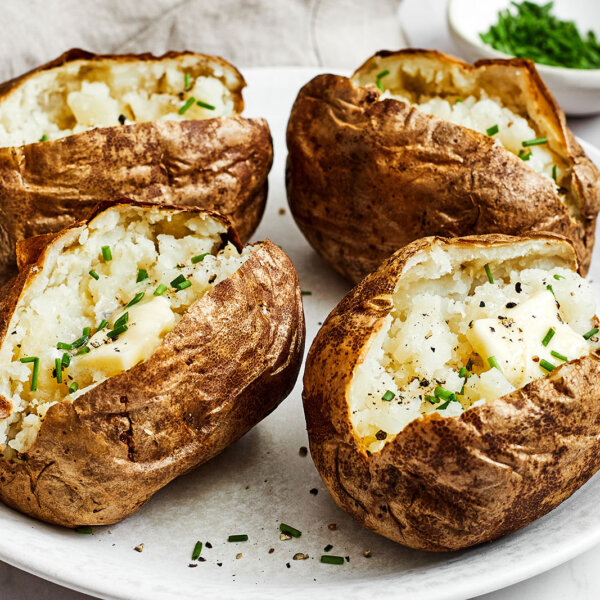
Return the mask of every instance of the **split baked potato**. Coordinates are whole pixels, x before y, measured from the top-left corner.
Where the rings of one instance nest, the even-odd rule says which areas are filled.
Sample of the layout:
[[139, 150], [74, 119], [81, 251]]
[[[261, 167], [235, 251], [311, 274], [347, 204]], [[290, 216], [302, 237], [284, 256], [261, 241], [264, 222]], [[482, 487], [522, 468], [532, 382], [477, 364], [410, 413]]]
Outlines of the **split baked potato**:
[[55, 235], [18, 244], [21, 271], [14, 282], [3, 289], [0, 308], [0, 500], [35, 518], [65, 526], [110, 524], [131, 515], [169, 481], [215, 456], [266, 416], [289, 394], [296, 380], [303, 354], [304, 320], [297, 272], [285, 252], [268, 240], [243, 247], [227, 219], [210, 211], [121, 202], [100, 206], [91, 217]]
[[600, 468], [600, 371], [598, 327], [595, 303], [588, 282], [577, 273], [576, 254], [570, 242], [552, 234], [533, 234], [522, 238], [491, 234], [450, 239], [432, 237], [418, 240], [401, 249], [351, 291], [330, 314], [312, 345], [305, 368], [303, 397], [312, 456], [324, 482], [338, 505], [369, 529], [409, 547], [433, 551], [454, 550], [489, 541], [520, 528], [558, 506]]
[[408, 49], [397, 52], [382, 51], [369, 59], [349, 78], [335, 75], [319, 75], [303, 87], [294, 103], [288, 126], [287, 190], [290, 207], [298, 226], [318, 253], [343, 275], [357, 283], [397, 249], [416, 239], [431, 235], [456, 236], [489, 233], [519, 235], [528, 231], [550, 231], [567, 236], [576, 247], [582, 273], [587, 272], [593, 247], [596, 218], [600, 205], [600, 174], [567, 128], [564, 114], [540, 78], [532, 62], [520, 59], [479, 61], [473, 66], [440, 52]]
[[0, 86], [0, 282], [15, 274], [14, 252], [17, 240], [60, 230], [88, 214], [99, 201], [126, 196], [145, 202], [159, 202], [216, 210], [230, 217], [244, 242], [251, 236], [263, 214], [267, 193], [267, 178], [272, 162], [272, 141], [266, 120], [242, 118], [244, 79], [235, 67], [220, 58], [187, 52], [171, 52], [157, 58], [151, 55], [96, 55], [74, 48], [53, 61]]

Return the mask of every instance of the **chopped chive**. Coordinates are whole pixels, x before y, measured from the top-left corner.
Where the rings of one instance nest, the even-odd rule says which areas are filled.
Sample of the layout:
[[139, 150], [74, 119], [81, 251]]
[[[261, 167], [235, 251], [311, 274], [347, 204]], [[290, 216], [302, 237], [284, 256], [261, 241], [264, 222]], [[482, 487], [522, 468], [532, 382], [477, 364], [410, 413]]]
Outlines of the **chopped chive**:
[[307, 290], [302, 290], [301, 293], [302, 296], [311, 296], [312, 294], [312, 292]]
[[389, 390], [387, 390], [381, 398], [383, 401], [390, 402], [395, 397], [395, 393]]
[[546, 287], [547, 290], [550, 291], [555, 297], [555, 295], [552, 285], [548, 284]]
[[376, 77], [376, 84], [378, 88], [382, 91], [384, 91], [384, 88], [381, 82], [381, 79], [386, 76], [390, 74], [389, 70], [386, 69], [378, 74]]
[[127, 323], [129, 319], [129, 314], [130, 313], [126, 312], [122, 315], [116, 320], [113, 326], [113, 330], [119, 328]]
[[463, 101], [463, 100], [459, 98], [460, 99], [456, 99], [455, 104], [462, 103]]
[[57, 349], [67, 350], [71, 350], [73, 349], [73, 345], [71, 344], [60, 342], [58, 342], [57, 345]]
[[344, 558], [339, 556], [327, 555], [322, 555], [320, 561], [322, 563], [329, 564], [340, 565], [344, 564]]
[[555, 351], [551, 351], [551, 355], [556, 358], [563, 361], [567, 362], [568, 360], [569, 359], [565, 356]]
[[329, 552], [333, 549], [333, 545], [329, 544], [327, 544], [324, 548], [324, 552]]
[[104, 319], [103, 319], [98, 326], [96, 331], [100, 331], [104, 329], [108, 324], [108, 321]]
[[191, 559], [193, 560], [197, 560], [200, 556], [202, 549], [202, 542], [198, 541], [197, 541], [194, 548]]
[[565, 277], [561, 275], [557, 274], [554, 274], [553, 276], [555, 280], [558, 280], [565, 279]]
[[523, 161], [527, 161], [531, 158], [532, 154], [532, 151], [526, 151], [522, 149], [519, 152], [518, 157], [522, 159]]
[[155, 290], [153, 294], [155, 296], [159, 296], [163, 294], [167, 289], [167, 286], [163, 284], [160, 284]]
[[48, 140], [48, 138], [47, 134], [43, 134], [39, 140], [40, 142], [44, 142]]
[[99, 280], [99, 276], [96, 271], [92, 270], [90, 270], [88, 274], [96, 280]]
[[445, 400], [450, 401], [458, 401], [458, 399], [454, 393], [440, 386], [437, 386], [434, 391], [434, 394], [436, 398]]
[[139, 268], [138, 271], [136, 279], [136, 283], [138, 283], [146, 279], [148, 279], [148, 275], [147, 270]]
[[91, 331], [92, 330], [88, 327], [87, 327], [83, 329], [83, 335], [71, 344], [72, 348], [71, 349], [81, 348], [80, 347], [86, 344], [89, 339]]
[[109, 245], [106, 246], [102, 246], [101, 248], [101, 252], [104, 260], [107, 261], [111, 261], [112, 259], [112, 253]]
[[106, 336], [112, 339], [116, 339], [119, 335], [127, 331], [128, 327], [127, 325], [121, 325], [121, 326], [117, 328], [112, 328], [114, 329], [108, 332], [107, 332]]
[[229, 536], [227, 541], [230, 542], [241, 542], [248, 541], [248, 535], [244, 534], [239, 534], [241, 535], [231, 535]]
[[194, 264], [196, 264], [203, 261], [205, 257], [211, 254], [210, 252], [207, 252], [202, 254], [194, 256], [191, 258], [191, 262]]
[[77, 356], [89, 353], [90, 351], [90, 350], [89, 346], [83, 346], [75, 355]]
[[431, 404], [435, 404], [439, 401], [438, 400], [434, 395], [425, 395], [425, 400], [431, 403]]
[[501, 373], [502, 371], [502, 370], [499, 365], [495, 356], [491, 356], [486, 360], [488, 360], [488, 364], [489, 364], [491, 368], [497, 368]]
[[78, 383], [74, 381], [69, 387], [68, 390], [69, 394], [72, 394], [76, 392], [78, 388]]
[[62, 363], [61, 358], [56, 358], [55, 361], [55, 375], [57, 383], [62, 383]]
[[553, 165], [552, 172], [552, 178], [556, 183], [557, 179], [557, 165]]
[[542, 341], [542, 344], [545, 348], [549, 343], [552, 338], [555, 334], [555, 330], [551, 327], [546, 334]]
[[196, 102], [197, 104], [198, 105], [209, 110], [215, 110], [215, 106], [212, 105], [206, 102], [200, 100]]
[[189, 287], [192, 285], [191, 281], [187, 280], [177, 285], [176, 289], [178, 290], [176, 291], [180, 291]]
[[544, 359], [541, 359], [539, 363], [540, 367], [544, 369], [549, 372], [553, 371], [556, 367], [556, 366], [549, 362]]
[[33, 364], [32, 375], [30, 387], [30, 391], [37, 391], [37, 386], [39, 370], [39, 357], [25, 357], [20, 359], [20, 363], [27, 363], [32, 362]]
[[466, 369], [465, 367], [461, 367], [461, 369], [459, 371], [459, 377], [463, 378], [466, 377]]
[[301, 532], [298, 530], [286, 524], [282, 523], [281, 523], [279, 527], [281, 532], [286, 533], [292, 536], [293, 537], [298, 538], [301, 536]]
[[184, 90], [186, 90], [187, 91], [190, 86], [191, 80], [189, 73], [186, 72], [184, 75]]
[[[92, 528], [89, 526], [81, 526], [75, 528], [75, 531], [80, 534], [92, 534]], [[76, 385], [78, 384], [73, 384]]]
[[587, 332], [588, 333], [583, 334], [584, 339], [588, 340], [593, 336], [599, 332], [599, 330], [598, 328], [594, 328]]
[[540, 145], [548, 143], [547, 142], [547, 138], [545, 137], [539, 137], [541, 138], [536, 138], [531, 140], [527, 140], [522, 142], [522, 146], [525, 147]]
[[450, 403], [450, 400], [447, 400], [446, 402], [441, 405], [437, 407], [437, 410], [443, 410], [447, 409]]
[[194, 103], [196, 101], [194, 97], [191, 97], [179, 108], [178, 113], [182, 116]]
[[186, 281], [185, 277], [183, 274], [179, 274], [175, 279], [173, 279], [170, 283], [171, 286], [177, 288], [179, 284], [184, 283], [182, 282]]
[[134, 297], [125, 307], [125, 308], [129, 308], [134, 305], [138, 303], [145, 296], [145, 292], [138, 292]]
[[499, 132], [499, 128], [497, 124], [496, 124], [491, 127], [487, 129], [486, 128], [486, 133], [488, 136], [492, 136], [498, 133]]
[[89, 327], [84, 327], [82, 332], [83, 334], [83, 336], [85, 336], [89, 337], [91, 333], [91, 328]]
[[66, 353], [63, 353], [61, 361], [63, 367], [66, 368], [70, 365], [71, 358], [70, 354]]
[[484, 266], [484, 269], [486, 273], [489, 283], [493, 284], [494, 282], [493, 276], [491, 272], [491, 270], [488, 263], [487, 262]]

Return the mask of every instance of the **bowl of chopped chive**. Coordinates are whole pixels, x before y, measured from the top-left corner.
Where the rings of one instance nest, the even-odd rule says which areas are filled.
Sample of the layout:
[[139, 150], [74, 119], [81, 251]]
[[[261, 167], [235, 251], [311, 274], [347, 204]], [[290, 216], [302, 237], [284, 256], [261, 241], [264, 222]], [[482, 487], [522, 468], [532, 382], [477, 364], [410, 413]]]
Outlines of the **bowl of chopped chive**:
[[539, 73], [554, 95], [567, 115], [587, 115], [600, 113], [600, 3], [596, 0], [556, 0], [547, 3], [542, 0], [515, 2], [508, 0], [449, 0], [447, 15], [449, 31], [462, 56], [471, 61], [484, 58], [528, 58], [535, 62]]

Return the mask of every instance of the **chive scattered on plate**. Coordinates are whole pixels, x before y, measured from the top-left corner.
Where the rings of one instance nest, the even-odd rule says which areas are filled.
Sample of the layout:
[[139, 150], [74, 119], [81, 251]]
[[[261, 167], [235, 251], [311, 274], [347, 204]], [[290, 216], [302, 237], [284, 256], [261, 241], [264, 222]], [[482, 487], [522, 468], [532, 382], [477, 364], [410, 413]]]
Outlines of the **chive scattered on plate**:
[[302, 290], [301, 293], [302, 296], [311, 296], [312, 294], [312, 292], [307, 290]]
[[89, 526], [81, 526], [75, 528], [75, 531], [80, 534], [92, 534], [92, 528]]
[[202, 543], [203, 542], [197, 541], [194, 548], [191, 559], [196, 560], [200, 557], [202, 549]]
[[329, 555], [322, 555], [320, 561], [322, 563], [329, 564], [340, 565], [344, 564], [344, 558], [339, 556]]
[[243, 542], [248, 541], [248, 535], [244, 534], [240, 534], [238, 535], [231, 535], [229, 536], [227, 541], [230, 542]]
[[298, 538], [301, 536], [301, 532], [297, 529], [286, 524], [282, 523], [281, 523], [279, 527], [281, 532], [286, 533], [292, 536], [293, 537]]

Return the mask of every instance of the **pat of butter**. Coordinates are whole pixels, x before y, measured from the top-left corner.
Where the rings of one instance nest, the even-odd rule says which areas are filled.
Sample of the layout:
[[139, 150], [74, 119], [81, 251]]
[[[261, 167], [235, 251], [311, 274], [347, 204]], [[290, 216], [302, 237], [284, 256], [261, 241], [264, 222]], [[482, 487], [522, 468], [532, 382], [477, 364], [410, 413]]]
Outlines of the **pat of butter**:
[[79, 366], [102, 371], [108, 376], [113, 376], [132, 367], [139, 362], [145, 360], [156, 348], [159, 344], [163, 335], [172, 329], [176, 321], [176, 316], [171, 309], [169, 301], [163, 297], [157, 297], [147, 302], [135, 305], [127, 310], [129, 314], [128, 329], [112, 342], [106, 336], [106, 331], [95, 334], [89, 341], [90, 352], [77, 358]]
[[[587, 354], [590, 350], [588, 342], [569, 326], [561, 321], [555, 299], [551, 291], [544, 291], [535, 295], [515, 308], [504, 311], [507, 319], [489, 318], [474, 321], [467, 332], [466, 337], [473, 348], [481, 357], [486, 365], [488, 357], [495, 356], [507, 380], [518, 389], [547, 372], [540, 367], [539, 360], [544, 359], [557, 366], [562, 361], [551, 355], [551, 351], [555, 351], [571, 360]], [[546, 347], [542, 341], [551, 327], [556, 332]]]

